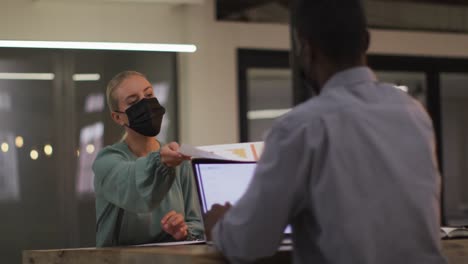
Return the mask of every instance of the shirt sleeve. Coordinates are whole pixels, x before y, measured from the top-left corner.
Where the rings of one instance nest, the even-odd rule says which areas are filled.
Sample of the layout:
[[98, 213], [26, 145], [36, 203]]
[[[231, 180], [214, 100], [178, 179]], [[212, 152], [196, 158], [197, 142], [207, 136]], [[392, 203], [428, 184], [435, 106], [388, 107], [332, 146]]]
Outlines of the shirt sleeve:
[[199, 201], [196, 187], [193, 172], [190, 166], [190, 162], [184, 162], [181, 167], [180, 174], [183, 179], [182, 183], [182, 187], [184, 196], [185, 218], [186, 223], [188, 227], [188, 240], [203, 239], [204, 235], [204, 228], [201, 219], [201, 213]]
[[98, 155], [93, 165], [93, 171], [95, 175], [94, 183], [96, 194], [101, 196], [112, 204], [129, 211], [136, 213], [146, 213], [151, 211], [158, 207], [174, 181], [175, 177], [175, 170], [164, 165], [161, 161], [160, 152], [153, 152], [146, 156], [133, 160], [128, 160], [124, 153], [111, 148], [104, 148]]
[[[265, 148], [257, 167], [253, 178], [245, 194], [226, 214], [215, 226], [212, 232], [213, 240], [216, 247], [232, 262], [252, 261], [259, 258], [270, 256], [276, 253], [282, 239], [284, 231], [290, 220], [305, 204], [307, 192], [307, 180], [310, 173], [314, 152], [309, 150], [314, 148], [314, 144], [319, 141], [318, 130], [311, 128], [302, 128], [286, 129], [276, 124], [265, 140]], [[317, 137], [308, 142], [310, 132]]]

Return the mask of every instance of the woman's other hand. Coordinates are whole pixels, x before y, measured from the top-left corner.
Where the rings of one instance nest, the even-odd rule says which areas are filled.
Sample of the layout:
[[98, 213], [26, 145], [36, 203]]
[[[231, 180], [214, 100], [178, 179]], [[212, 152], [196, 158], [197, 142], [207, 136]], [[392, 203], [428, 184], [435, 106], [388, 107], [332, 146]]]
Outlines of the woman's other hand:
[[185, 222], [184, 217], [182, 214], [176, 213], [175, 211], [171, 211], [165, 215], [162, 219], [161, 222], [161, 226], [164, 231], [172, 236], [176, 241], [184, 240], [187, 238], [188, 232], [188, 228]]

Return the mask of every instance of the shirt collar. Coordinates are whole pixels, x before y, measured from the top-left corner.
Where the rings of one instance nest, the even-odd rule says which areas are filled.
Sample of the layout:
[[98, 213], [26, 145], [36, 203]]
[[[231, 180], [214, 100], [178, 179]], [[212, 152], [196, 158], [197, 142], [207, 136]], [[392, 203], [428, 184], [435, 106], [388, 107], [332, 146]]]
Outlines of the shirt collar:
[[322, 91], [328, 90], [332, 87], [347, 86], [358, 83], [365, 82], [376, 82], [377, 78], [373, 72], [369, 67], [363, 66], [358, 67], [354, 67], [337, 73], [332, 76], [325, 84], [322, 89]]

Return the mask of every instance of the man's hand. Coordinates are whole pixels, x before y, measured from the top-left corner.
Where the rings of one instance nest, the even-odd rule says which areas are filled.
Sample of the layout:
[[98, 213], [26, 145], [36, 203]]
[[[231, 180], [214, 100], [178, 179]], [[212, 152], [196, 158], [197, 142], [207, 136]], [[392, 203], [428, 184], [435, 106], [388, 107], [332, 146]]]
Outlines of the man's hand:
[[206, 237], [207, 240], [212, 240], [211, 237], [211, 232], [216, 223], [217, 223], [231, 207], [231, 203], [227, 203], [223, 206], [219, 204], [214, 204], [211, 208], [203, 217], [204, 217], [204, 221]]
[[188, 156], [183, 155], [178, 152], [179, 148], [179, 144], [175, 142], [172, 142], [162, 147], [160, 151], [161, 159], [161, 160], [166, 166], [171, 167], [175, 167], [179, 165], [185, 160], [190, 160], [190, 157]]
[[168, 213], [162, 218], [161, 223], [162, 229], [167, 233], [171, 235], [174, 239], [178, 241], [186, 239], [188, 234], [188, 228], [184, 220], [184, 216], [174, 211], [171, 211]]

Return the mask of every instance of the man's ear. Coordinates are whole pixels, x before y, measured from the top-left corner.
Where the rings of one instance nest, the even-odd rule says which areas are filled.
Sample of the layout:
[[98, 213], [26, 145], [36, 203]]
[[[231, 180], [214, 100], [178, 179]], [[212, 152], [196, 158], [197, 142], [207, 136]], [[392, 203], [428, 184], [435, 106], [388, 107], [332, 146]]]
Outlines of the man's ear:
[[305, 41], [303, 44], [303, 56], [305, 56], [306, 62], [311, 65], [313, 63], [311, 62], [317, 61], [320, 51], [317, 47], [316, 45], [309, 41]]
[[113, 121], [117, 124], [121, 126], [124, 126], [125, 124], [123, 119], [120, 113], [115, 112], [111, 112], [111, 117]]
[[370, 37], [371, 39], [370, 33], [367, 29], [364, 36], [365, 37], [364, 42], [365, 40], [364, 45], [365, 45], [364, 48], [364, 52], [367, 52], [369, 50], [370, 44]]

